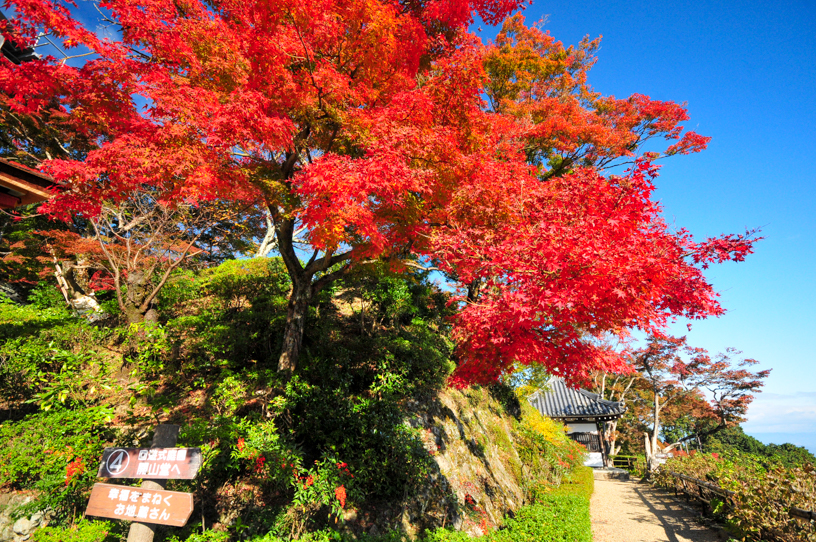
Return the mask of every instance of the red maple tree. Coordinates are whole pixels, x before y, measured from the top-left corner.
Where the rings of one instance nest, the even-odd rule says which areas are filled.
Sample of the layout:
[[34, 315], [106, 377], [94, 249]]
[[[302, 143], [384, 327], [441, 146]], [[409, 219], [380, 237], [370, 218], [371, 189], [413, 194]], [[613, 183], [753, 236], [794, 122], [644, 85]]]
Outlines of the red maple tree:
[[[758, 363], [755, 359], [742, 359], [734, 365], [732, 359], [741, 353], [731, 348], [712, 359], [706, 350], [688, 346], [685, 336], [678, 338], [662, 335], [650, 336], [646, 346], [634, 352], [631, 359], [632, 367], [637, 371], [636, 386], [643, 395], [639, 410], [648, 409], [640, 414], [649, 420], [651, 425], [646, 443], [646, 452], [650, 470], [657, 467], [656, 454], [661, 451], [666, 452], [693, 438], [702, 436], [695, 431], [661, 449], [658, 442], [664, 409], [682, 405], [687, 412], [697, 409], [699, 421], [716, 420], [714, 424], [707, 424], [707, 434], [741, 423], [755, 394], [760, 392], [771, 370], [751, 372], [747, 368]], [[706, 400], [702, 391], [707, 389], [710, 397]]]
[[[318, 291], [353, 267], [384, 259], [398, 265], [436, 267], [462, 284], [461, 310], [454, 321], [459, 365], [454, 382], [490, 381], [506, 371], [513, 361], [542, 363], [552, 372], [580, 381], [591, 369], [624, 370], [623, 358], [593, 340], [604, 334], [625, 335], [628, 329], [658, 330], [673, 316], [701, 318], [723, 312], [701, 270], [711, 261], [742, 260], [754, 242], [745, 236], [728, 236], [697, 244], [686, 231], [673, 231], [660, 219], [660, 208], [651, 198], [658, 154], [636, 154], [646, 139], [667, 138], [666, 155], [701, 151], [708, 139], [681, 129], [688, 115], [682, 106], [637, 95], [623, 101], [594, 93], [585, 82], [596, 41], [569, 49], [516, 16], [507, 19], [495, 44], [483, 45], [465, 30], [474, 12], [496, 24], [520, 4], [519, 0], [409, 0], [145, 1], [108, 0], [101, 4], [118, 33], [115, 40], [101, 39], [72, 16], [71, 5], [57, 0], [13, 0], [18, 42], [44, 31], [65, 47], [91, 53], [79, 68], [50, 57], [20, 66], [0, 65], [0, 88], [6, 108], [32, 116], [52, 108], [56, 95], [62, 121], [98, 144], [83, 161], [49, 160], [43, 167], [72, 188], [45, 206], [48, 212], [97, 214], [100, 203], [143, 186], [160, 187], [168, 201], [265, 200], [292, 286], [279, 371], [295, 371], [307, 308]], [[295, 251], [294, 232], [301, 229], [313, 252], [304, 256]], [[605, 176], [604, 169], [629, 163], [627, 173]]]

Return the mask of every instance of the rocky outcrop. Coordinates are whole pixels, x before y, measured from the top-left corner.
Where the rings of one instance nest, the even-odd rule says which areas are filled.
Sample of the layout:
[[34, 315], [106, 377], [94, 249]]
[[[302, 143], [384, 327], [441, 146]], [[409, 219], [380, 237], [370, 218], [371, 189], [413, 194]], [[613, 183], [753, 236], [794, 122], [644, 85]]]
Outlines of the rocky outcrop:
[[25, 301], [24, 296], [22, 290], [14, 285], [7, 282], [0, 281], [0, 296], [4, 296], [13, 302], [19, 305], [24, 305]]
[[406, 423], [420, 432], [426, 450], [434, 459], [430, 474], [421, 488], [413, 496], [393, 505], [355, 511], [346, 520], [351, 530], [378, 534], [397, 528], [414, 537], [427, 530], [445, 526], [464, 531], [473, 536], [479, 536], [501, 524], [505, 515], [511, 515], [525, 503], [526, 495], [523, 466], [518, 454], [515, 433], [516, 420], [486, 388], [470, 388], [465, 390], [446, 390], [425, 402], [412, 402], [407, 405]]
[[39, 511], [29, 516], [25, 516], [14, 519], [18, 510], [28, 504], [34, 499], [33, 495], [18, 493], [0, 494], [0, 542], [22, 542], [30, 539], [33, 531], [42, 525], [47, 524], [52, 516], [52, 511]]

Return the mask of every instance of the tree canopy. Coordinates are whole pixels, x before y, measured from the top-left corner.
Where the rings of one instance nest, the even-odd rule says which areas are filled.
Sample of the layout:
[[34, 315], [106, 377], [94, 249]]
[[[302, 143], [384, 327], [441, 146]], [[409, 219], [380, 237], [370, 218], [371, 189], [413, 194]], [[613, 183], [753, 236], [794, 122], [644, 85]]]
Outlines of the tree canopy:
[[[611, 334], [626, 338], [630, 329], [659, 332], [672, 317], [703, 318], [724, 312], [703, 272], [710, 263], [742, 259], [752, 250], [752, 235], [726, 235], [700, 242], [665, 223], [653, 194], [657, 157], [702, 151], [709, 139], [682, 129], [688, 117], [685, 107], [637, 94], [625, 99], [601, 96], [586, 84], [598, 40], [567, 48], [517, 14], [505, 19], [495, 43], [484, 44], [466, 30], [474, 14], [497, 24], [519, 6], [520, 1], [263, 0], [105, 1], [100, 4], [113, 38], [101, 38], [76, 15], [75, 5], [58, 0], [9, 0], [16, 12], [14, 40], [27, 44], [42, 31], [69, 54], [88, 55], [70, 60], [48, 57], [22, 65], [0, 64], [1, 111], [34, 118], [58, 118], [65, 130], [95, 144], [80, 161], [67, 155], [42, 162], [42, 168], [68, 187], [42, 209], [57, 216], [100, 214], [102, 201], [114, 201], [146, 187], [166, 204], [204, 204], [213, 200], [261, 204], [267, 208], [292, 285], [279, 371], [295, 371], [308, 307], [321, 289], [353, 268], [377, 262], [441, 270], [461, 288], [453, 321], [458, 365], [454, 383], [492, 382], [516, 363], [537, 363], [573, 381], [586, 379], [590, 370], [625, 371], [626, 359], [597, 339]], [[662, 152], [642, 152], [641, 145], [651, 139], [666, 141]], [[302, 229], [307, 251], [295, 250], [295, 231]]]

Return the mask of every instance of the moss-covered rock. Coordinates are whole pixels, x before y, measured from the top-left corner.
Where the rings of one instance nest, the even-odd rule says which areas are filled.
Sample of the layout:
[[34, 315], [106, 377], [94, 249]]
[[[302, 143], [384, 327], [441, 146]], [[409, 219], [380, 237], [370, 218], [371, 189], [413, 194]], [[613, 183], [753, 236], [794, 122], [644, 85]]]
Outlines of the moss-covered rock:
[[543, 418], [533, 409], [521, 408], [522, 415], [516, 418], [507, 410], [518, 412], [518, 406], [508, 409], [487, 388], [473, 387], [462, 390], [447, 389], [424, 401], [411, 401], [406, 406], [406, 422], [421, 434], [425, 449], [433, 459], [433, 466], [420, 490], [412, 497], [404, 499], [398, 506], [401, 511], [398, 518], [391, 517], [391, 525], [382, 517], [375, 520], [377, 533], [396, 526], [411, 536], [440, 527], [449, 527], [477, 537], [493, 530], [540, 494], [558, 485], [563, 474], [582, 462], [581, 450], [566, 437], [561, 424]]

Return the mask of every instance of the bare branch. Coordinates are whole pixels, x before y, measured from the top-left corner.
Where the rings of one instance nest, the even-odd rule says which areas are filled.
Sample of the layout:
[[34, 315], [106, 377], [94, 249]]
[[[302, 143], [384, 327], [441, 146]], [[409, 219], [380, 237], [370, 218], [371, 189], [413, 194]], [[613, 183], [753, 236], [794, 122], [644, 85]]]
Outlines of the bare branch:
[[410, 261], [405, 261], [401, 262], [408, 267], [409, 267], [424, 271], [441, 271], [440, 269], [434, 266], [423, 266], [420, 264]]

